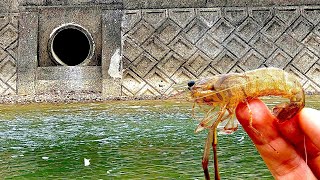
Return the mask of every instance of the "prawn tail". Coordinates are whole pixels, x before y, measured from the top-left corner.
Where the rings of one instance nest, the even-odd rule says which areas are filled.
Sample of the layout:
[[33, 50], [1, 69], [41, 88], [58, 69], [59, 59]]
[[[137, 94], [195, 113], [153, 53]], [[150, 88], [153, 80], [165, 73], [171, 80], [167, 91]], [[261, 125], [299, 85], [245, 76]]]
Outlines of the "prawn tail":
[[290, 119], [296, 115], [305, 105], [305, 99], [303, 90], [302, 89], [302, 93], [298, 94], [291, 99], [290, 102], [291, 103], [283, 103], [276, 105], [273, 109], [273, 113], [277, 118], [280, 122]]
[[280, 122], [282, 122], [288, 119], [290, 119], [295, 115], [301, 110], [301, 105], [297, 103], [284, 103], [276, 105], [273, 109], [273, 113], [277, 118]]

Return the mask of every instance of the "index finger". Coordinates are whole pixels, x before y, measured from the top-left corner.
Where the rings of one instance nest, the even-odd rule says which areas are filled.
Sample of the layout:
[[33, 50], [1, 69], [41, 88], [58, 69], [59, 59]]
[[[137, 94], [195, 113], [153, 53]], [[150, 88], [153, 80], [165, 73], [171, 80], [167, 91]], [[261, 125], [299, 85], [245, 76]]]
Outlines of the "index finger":
[[320, 111], [314, 109], [308, 108], [303, 108], [299, 114], [299, 123], [301, 128], [308, 137], [319, 150], [320, 148]]

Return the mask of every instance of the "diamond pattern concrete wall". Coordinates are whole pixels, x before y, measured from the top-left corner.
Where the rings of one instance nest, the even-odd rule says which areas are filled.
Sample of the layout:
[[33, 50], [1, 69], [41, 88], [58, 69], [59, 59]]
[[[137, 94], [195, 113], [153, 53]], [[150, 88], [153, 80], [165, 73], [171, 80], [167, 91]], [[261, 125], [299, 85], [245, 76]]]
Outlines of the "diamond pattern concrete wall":
[[17, 54], [18, 34], [18, 14], [0, 14], [0, 95], [3, 95], [16, 94], [16, 82], [17, 78], [16, 63]]
[[163, 9], [129, 10], [124, 11], [122, 26], [122, 33], [123, 59], [125, 71], [122, 86], [122, 94], [127, 96], [158, 95], [170, 94], [174, 92], [174, 85], [191, 79], [207, 77], [213, 75], [231, 72], [241, 72], [262, 67], [278, 67], [297, 75], [307, 92], [320, 93], [320, 6], [282, 6], [280, 7], [255, 7], [251, 8], [241, 7], [215, 8], [197, 8]]

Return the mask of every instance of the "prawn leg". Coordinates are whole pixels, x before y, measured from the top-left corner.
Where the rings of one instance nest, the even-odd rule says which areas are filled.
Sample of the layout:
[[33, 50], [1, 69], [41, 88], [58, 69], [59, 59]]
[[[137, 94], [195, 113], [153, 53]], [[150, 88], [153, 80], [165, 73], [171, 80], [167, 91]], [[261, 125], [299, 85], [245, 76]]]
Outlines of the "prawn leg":
[[220, 180], [220, 177], [218, 163], [217, 147], [217, 132], [216, 128], [212, 131], [214, 132], [213, 137], [214, 135], [213, 141], [213, 145], [212, 143], [213, 150], [214, 164], [215, 180]]
[[212, 143], [214, 159], [214, 166], [215, 176], [215, 180], [220, 180], [220, 177], [218, 165], [217, 146], [218, 142], [217, 133], [217, 128], [219, 123], [225, 119], [224, 117], [224, 119], [222, 118], [226, 111], [225, 106], [220, 112], [220, 113], [217, 119], [214, 123], [212, 127], [213, 135], [213, 143]]
[[208, 133], [208, 134], [205, 145], [204, 152], [202, 160], [202, 167], [204, 172], [205, 178], [207, 180], [211, 179], [210, 178], [208, 167], [209, 158], [210, 152], [210, 147], [213, 141], [213, 134], [214, 134], [212, 130], [210, 129]]
[[249, 116], [250, 114], [249, 121], [249, 128], [255, 133], [260, 136], [262, 136], [260, 132], [256, 129], [253, 127], [253, 117], [252, 119], [253, 115], [253, 114], [247, 99], [245, 99], [246, 104], [248, 108]]
[[220, 112], [217, 113], [213, 115], [209, 115], [214, 111], [215, 108], [211, 108], [206, 114], [207, 115], [203, 118], [205, 119], [202, 119], [198, 126], [195, 130], [195, 133], [197, 133], [211, 126], [210, 124], [213, 120], [213, 118], [218, 116]]
[[230, 111], [228, 111], [229, 113], [229, 115], [227, 119], [229, 119], [227, 123], [224, 128], [224, 132], [227, 133], [231, 133], [237, 130], [238, 129], [238, 125], [234, 118], [234, 112]]
[[[245, 101], [247, 105], [250, 117], [249, 120], [249, 127], [253, 132], [262, 137], [262, 135], [258, 130], [254, 128], [252, 122], [253, 124], [253, 120], [252, 115], [253, 117], [252, 111], [248, 102], [247, 99]], [[273, 146], [268, 143], [267, 143], [265, 139], [261, 138], [261, 140], [264, 144], [268, 144], [268, 146], [274, 150], [274, 151], [278, 153], [278, 152]]]
[[204, 173], [206, 180], [209, 180], [210, 178], [209, 172], [208, 170], [208, 166], [210, 151], [210, 145], [212, 145], [214, 157], [214, 164], [215, 176], [215, 180], [220, 180], [220, 177], [218, 167], [217, 148], [217, 127], [220, 122], [224, 120], [223, 116], [226, 110], [225, 107], [223, 108], [221, 108], [220, 112], [217, 114], [219, 114], [217, 119], [214, 123], [209, 130], [208, 136], [205, 145], [204, 154], [202, 160], [202, 165]]
[[195, 118], [195, 109], [194, 111], [196, 104], [196, 102], [194, 102], [192, 108], [192, 112], [191, 113], [193, 118]]

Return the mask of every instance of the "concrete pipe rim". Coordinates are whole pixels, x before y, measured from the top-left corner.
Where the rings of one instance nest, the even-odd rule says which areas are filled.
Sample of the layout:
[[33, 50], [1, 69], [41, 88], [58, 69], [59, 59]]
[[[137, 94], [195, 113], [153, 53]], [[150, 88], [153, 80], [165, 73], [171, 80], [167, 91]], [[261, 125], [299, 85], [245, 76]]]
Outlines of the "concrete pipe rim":
[[[88, 30], [82, 26], [78, 24], [74, 23], [65, 23], [67, 24], [63, 24], [55, 28], [51, 33], [49, 38], [48, 47], [49, 54], [51, 58], [52, 59], [57, 63], [60, 65], [67, 66], [83, 66], [88, 65], [93, 57], [95, 49], [95, 44], [92, 36]], [[58, 56], [54, 49], [55, 38], [65, 30], [74, 30], [78, 31], [83, 34], [88, 42], [89, 47], [87, 55], [81, 62], [77, 63], [71, 65], [67, 63], [62, 59]]]

